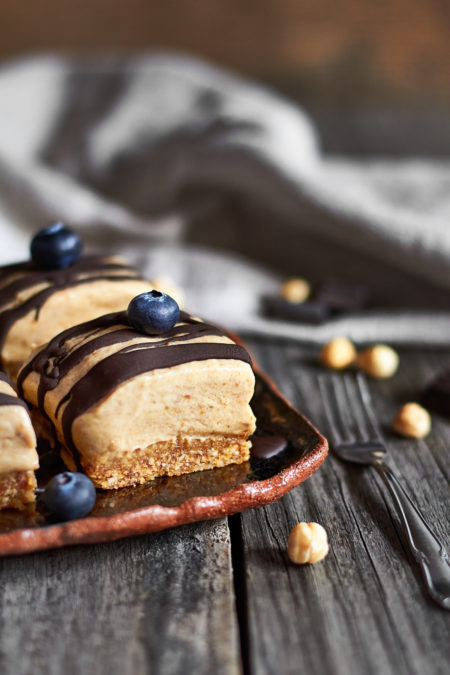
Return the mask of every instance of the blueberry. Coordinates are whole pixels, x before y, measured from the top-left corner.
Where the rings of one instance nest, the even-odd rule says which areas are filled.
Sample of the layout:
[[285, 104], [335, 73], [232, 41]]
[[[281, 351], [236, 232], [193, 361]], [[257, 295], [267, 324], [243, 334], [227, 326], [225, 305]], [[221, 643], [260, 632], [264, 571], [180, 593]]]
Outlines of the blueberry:
[[160, 334], [168, 331], [178, 322], [180, 315], [179, 307], [176, 301], [168, 295], [152, 289], [152, 291], [138, 295], [131, 301], [128, 307], [128, 319], [130, 323], [136, 330], [149, 334]]
[[34, 263], [40, 267], [50, 269], [59, 269], [67, 267], [77, 261], [81, 254], [82, 250], [82, 243], [80, 237], [73, 231], [65, 226], [61, 223], [56, 223], [48, 227], [39, 231], [33, 238], [31, 242], [31, 256]]
[[50, 512], [55, 516], [63, 520], [72, 520], [81, 518], [89, 513], [92, 509], [96, 500], [96, 491], [92, 482], [86, 475], [67, 471], [56, 475], [49, 482], [42, 493], [41, 500]]

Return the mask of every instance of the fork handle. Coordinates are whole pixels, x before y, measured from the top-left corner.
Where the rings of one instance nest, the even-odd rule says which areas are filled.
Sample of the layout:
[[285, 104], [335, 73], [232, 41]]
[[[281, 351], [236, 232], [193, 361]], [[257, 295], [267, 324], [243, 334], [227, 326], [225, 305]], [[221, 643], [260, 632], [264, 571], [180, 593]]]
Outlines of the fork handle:
[[445, 609], [450, 609], [450, 562], [444, 546], [431, 530], [390, 468], [382, 462], [376, 462], [372, 465], [380, 475], [388, 488], [394, 501], [408, 543], [413, 556], [421, 568], [427, 589], [432, 599]]

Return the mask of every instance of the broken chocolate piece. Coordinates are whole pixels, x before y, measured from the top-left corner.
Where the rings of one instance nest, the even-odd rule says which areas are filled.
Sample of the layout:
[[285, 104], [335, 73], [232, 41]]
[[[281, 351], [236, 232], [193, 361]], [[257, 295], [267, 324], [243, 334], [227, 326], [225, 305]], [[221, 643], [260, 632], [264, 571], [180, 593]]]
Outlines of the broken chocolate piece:
[[288, 442], [283, 436], [264, 434], [266, 435], [255, 435], [251, 437], [252, 446], [251, 451], [251, 458], [268, 459], [281, 453], [288, 446]]
[[293, 303], [277, 296], [265, 296], [262, 300], [264, 314], [268, 317], [283, 320], [316, 325], [322, 323], [328, 319], [331, 314], [327, 306], [317, 302]]

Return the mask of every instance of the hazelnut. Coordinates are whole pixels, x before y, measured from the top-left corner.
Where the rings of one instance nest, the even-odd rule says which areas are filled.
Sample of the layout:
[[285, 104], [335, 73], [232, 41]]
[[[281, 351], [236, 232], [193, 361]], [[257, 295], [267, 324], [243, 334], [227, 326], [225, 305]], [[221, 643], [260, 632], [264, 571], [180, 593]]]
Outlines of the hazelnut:
[[297, 564], [315, 563], [325, 558], [328, 553], [329, 549], [327, 534], [326, 530], [319, 524], [314, 522], [300, 522], [292, 530], [289, 536], [288, 543], [288, 555], [291, 561]]
[[346, 338], [342, 337], [337, 337], [325, 345], [320, 352], [319, 358], [322, 364], [330, 368], [337, 369], [342, 369], [347, 367], [352, 364], [356, 357], [356, 351], [352, 342]]
[[299, 278], [293, 278], [288, 280], [282, 285], [280, 295], [286, 300], [293, 303], [302, 303], [306, 301], [310, 295], [311, 291], [310, 284], [305, 279]]
[[356, 359], [357, 366], [366, 373], [377, 378], [387, 378], [392, 376], [398, 368], [399, 358], [397, 352], [387, 345], [380, 344], [369, 348], [359, 353]]
[[154, 277], [151, 281], [155, 289], [172, 297], [177, 303], [181, 308], [184, 303], [184, 295], [182, 291], [173, 280], [168, 277], [159, 276], [161, 277]]
[[400, 434], [408, 437], [421, 438], [427, 435], [431, 429], [431, 418], [427, 410], [418, 404], [413, 402], [409, 402], [402, 406], [393, 420], [393, 428]]

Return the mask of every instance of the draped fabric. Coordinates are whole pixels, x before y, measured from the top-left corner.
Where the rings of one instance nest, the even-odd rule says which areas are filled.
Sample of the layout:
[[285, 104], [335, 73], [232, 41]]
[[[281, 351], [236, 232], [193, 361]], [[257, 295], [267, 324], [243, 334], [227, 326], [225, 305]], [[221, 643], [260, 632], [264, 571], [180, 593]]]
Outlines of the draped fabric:
[[[263, 87], [196, 60], [164, 53], [137, 57], [73, 58], [49, 55], [4, 64], [0, 71], [0, 264], [27, 257], [31, 232], [58, 219], [80, 231], [88, 249], [126, 254], [147, 273], [170, 276], [184, 287], [189, 309], [238, 330], [321, 341], [340, 331], [362, 341], [375, 339], [446, 344], [450, 341], [450, 318], [442, 300], [450, 289], [450, 161], [357, 160], [323, 155], [315, 127], [304, 110]], [[397, 307], [346, 318], [317, 328], [265, 320], [258, 311], [261, 295], [274, 291], [285, 273], [321, 279], [330, 270], [368, 283], [379, 295], [389, 282], [398, 293]], [[415, 288], [434, 288], [441, 309], [411, 308]]]

